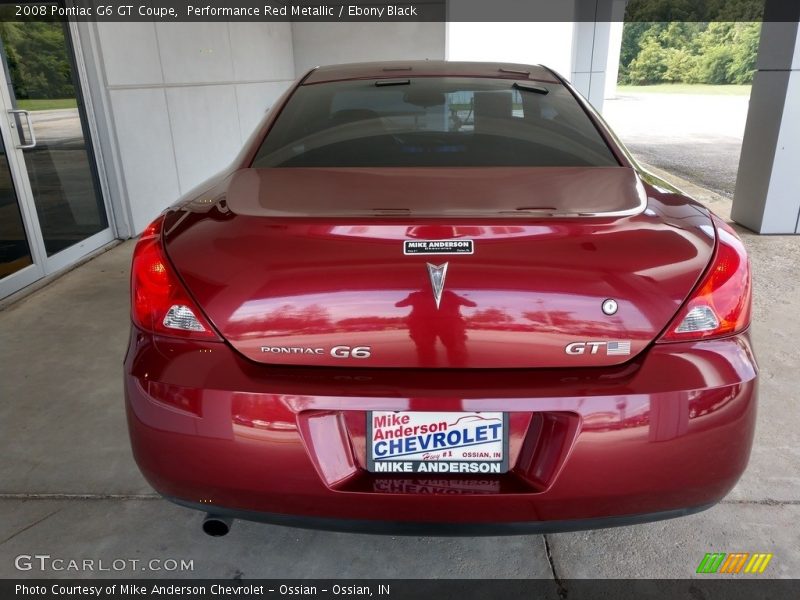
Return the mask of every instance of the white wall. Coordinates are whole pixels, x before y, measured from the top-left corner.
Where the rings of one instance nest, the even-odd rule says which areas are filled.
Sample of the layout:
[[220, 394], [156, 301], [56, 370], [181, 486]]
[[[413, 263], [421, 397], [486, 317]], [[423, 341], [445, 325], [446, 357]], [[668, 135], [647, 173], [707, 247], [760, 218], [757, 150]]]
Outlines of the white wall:
[[121, 23], [103, 22], [96, 24], [102, 84], [106, 89], [127, 199], [131, 229], [136, 234], [164, 208], [185, 192], [224, 167], [231, 161], [266, 110], [295, 77], [290, 23]]
[[574, 26], [572, 22], [559, 22], [543, 23], [531, 22], [513, 23], [503, 22], [491, 23], [453, 22], [448, 24], [447, 35], [447, 60], [465, 60], [506, 62], [530, 64], [542, 64], [555, 70], [566, 77], [570, 76], [572, 69], [573, 37]]
[[335, 23], [299, 22], [292, 24], [292, 31], [295, 71], [298, 76], [315, 66], [353, 62], [392, 60], [435, 59], [445, 59], [445, 23], [363, 22]]

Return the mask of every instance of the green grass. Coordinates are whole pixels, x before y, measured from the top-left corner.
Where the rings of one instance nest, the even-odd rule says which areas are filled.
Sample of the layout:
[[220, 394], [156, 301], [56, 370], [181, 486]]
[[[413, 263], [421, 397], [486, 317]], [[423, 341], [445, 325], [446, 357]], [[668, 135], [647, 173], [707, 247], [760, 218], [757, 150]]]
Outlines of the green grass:
[[21, 99], [17, 100], [17, 107], [24, 110], [34, 111], [75, 108], [77, 106], [76, 99], [72, 98], [67, 98], [63, 99]]
[[630, 93], [645, 93], [678, 94], [715, 95], [725, 95], [746, 96], [750, 94], [751, 85], [719, 85], [697, 84], [657, 84], [655, 85], [643, 85], [639, 86], [623, 85], [619, 85], [617, 89], [619, 94]]

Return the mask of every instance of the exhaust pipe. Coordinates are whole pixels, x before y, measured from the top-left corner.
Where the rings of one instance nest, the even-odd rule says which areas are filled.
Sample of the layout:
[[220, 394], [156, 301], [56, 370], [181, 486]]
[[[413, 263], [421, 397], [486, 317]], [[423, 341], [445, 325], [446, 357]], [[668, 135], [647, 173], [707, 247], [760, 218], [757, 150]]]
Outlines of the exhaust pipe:
[[202, 524], [202, 528], [203, 532], [212, 537], [221, 537], [227, 535], [231, 529], [233, 520], [232, 519], [208, 513], [205, 517]]

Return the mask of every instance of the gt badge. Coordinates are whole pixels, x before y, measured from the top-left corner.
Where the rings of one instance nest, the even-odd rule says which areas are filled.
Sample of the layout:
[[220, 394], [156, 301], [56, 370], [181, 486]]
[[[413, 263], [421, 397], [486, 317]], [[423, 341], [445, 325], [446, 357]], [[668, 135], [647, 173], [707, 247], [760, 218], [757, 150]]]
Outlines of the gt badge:
[[473, 254], [474, 250], [474, 245], [473, 240], [457, 239], [459, 240], [404, 240], [404, 255], [425, 254], [433, 255], [438, 254]]
[[606, 351], [606, 355], [611, 356], [621, 356], [630, 355], [631, 349], [631, 341], [588, 341], [586, 342], [575, 342], [568, 344], [565, 348], [565, 352], [570, 355], [597, 354], [599, 349], [604, 346]]
[[439, 308], [444, 287], [445, 279], [448, 266], [448, 262], [438, 266], [427, 262], [427, 268], [437, 309]]

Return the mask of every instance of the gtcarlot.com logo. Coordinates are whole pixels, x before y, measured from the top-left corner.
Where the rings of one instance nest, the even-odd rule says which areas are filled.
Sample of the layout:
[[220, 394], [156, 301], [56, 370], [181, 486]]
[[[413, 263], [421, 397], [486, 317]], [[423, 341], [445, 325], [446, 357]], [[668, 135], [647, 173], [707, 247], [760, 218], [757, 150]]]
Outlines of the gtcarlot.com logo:
[[162, 572], [193, 571], [194, 567], [193, 560], [165, 558], [157, 558], [146, 560], [131, 558], [100, 559], [94, 558], [64, 558], [41, 554], [33, 555], [22, 554], [16, 557], [14, 562], [16, 570], [25, 571], [87, 572], [158, 571]]

